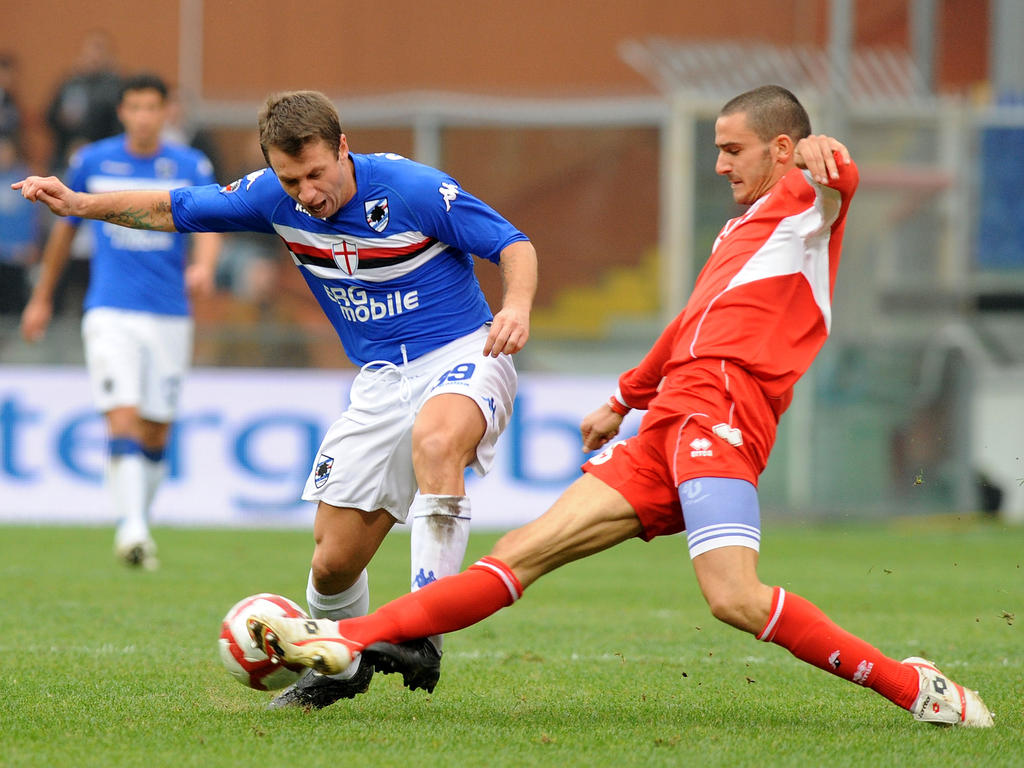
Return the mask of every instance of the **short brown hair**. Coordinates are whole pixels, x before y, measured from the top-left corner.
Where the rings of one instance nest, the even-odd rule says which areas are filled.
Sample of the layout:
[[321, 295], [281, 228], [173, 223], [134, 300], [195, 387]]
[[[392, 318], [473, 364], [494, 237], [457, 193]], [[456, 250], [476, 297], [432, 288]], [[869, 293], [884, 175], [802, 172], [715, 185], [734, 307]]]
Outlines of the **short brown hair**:
[[725, 116], [737, 113], [745, 113], [749, 128], [765, 143], [782, 134], [788, 135], [795, 142], [810, 135], [811, 131], [810, 121], [806, 111], [792, 92], [778, 85], [765, 85], [743, 93], [730, 100], [720, 111], [719, 116]]
[[291, 156], [298, 156], [308, 143], [321, 139], [337, 152], [342, 134], [338, 112], [328, 97], [321, 92], [308, 90], [278, 93], [269, 96], [258, 116], [259, 141], [263, 154], [269, 165], [268, 151], [272, 147]]

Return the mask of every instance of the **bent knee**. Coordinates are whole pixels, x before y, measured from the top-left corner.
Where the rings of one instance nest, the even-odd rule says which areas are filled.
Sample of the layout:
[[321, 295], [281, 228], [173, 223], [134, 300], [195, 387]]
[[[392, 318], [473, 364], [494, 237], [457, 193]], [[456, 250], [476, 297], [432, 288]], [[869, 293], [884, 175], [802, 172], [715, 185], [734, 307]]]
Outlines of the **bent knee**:
[[336, 594], [350, 587], [362, 573], [363, 568], [361, 564], [353, 562], [337, 553], [332, 553], [318, 547], [314, 553], [311, 563], [312, 578], [317, 590], [324, 594]]
[[472, 461], [478, 440], [474, 440], [469, 437], [450, 430], [437, 430], [414, 434], [413, 445], [413, 456], [414, 464], [418, 466], [441, 466], [457, 461]]

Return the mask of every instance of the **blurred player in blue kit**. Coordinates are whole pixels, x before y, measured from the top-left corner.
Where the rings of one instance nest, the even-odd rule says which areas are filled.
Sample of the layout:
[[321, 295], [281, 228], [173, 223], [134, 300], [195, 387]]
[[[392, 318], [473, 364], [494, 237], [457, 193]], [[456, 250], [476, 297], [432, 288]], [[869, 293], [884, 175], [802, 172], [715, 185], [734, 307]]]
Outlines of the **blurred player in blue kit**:
[[[109, 457], [106, 480], [119, 523], [115, 535], [115, 554], [126, 563], [150, 569], [157, 567], [156, 547], [149, 529], [149, 507], [166, 471], [165, 453], [184, 378], [191, 360], [193, 325], [187, 293], [212, 294], [221, 236], [207, 233], [193, 238], [190, 264], [188, 236], [163, 232], [137, 232], [102, 221], [90, 223], [93, 248], [82, 330], [86, 359], [94, 401], [105, 417], [109, 440]], [[71, 158], [69, 185], [76, 192], [95, 192], [126, 187], [161, 189], [214, 182], [210, 161], [199, 151], [160, 140], [166, 115], [167, 85], [155, 75], [141, 74], [124, 81], [117, 111], [125, 133], [84, 146]], [[40, 340], [52, 318], [54, 293], [67, 262], [81, 218], [73, 217], [55, 222], [44, 249], [39, 277], [22, 315], [22, 334], [27, 341]]]
[[[60, 215], [101, 219], [139, 229], [191, 232], [255, 231], [280, 236], [338, 335], [350, 360], [362, 368], [351, 386], [349, 407], [326, 432], [302, 496], [318, 503], [314, 526], [315, 545], [307, 588], [308, 609], [313, 617], [339, 619], [365, 615], [369, 606], [367, 564], [395, 522], [411, 522], [412, 589], [459, 571], [468, 539], [471, 510], [464, 479], [468, 466], [483, 475], [493, 463], [496, 442], [508, 421], [518, 385], [512, 358], [526, 344], [537, 279], [537, 254], [526, 236], [447, 174], [393, 154], [364, 155], [351, 152], [334, 105], [319, 91], [297, 91], [270, 96], [258, 117], [260, 144], [268, 165], [225, 187], [197, 186], [170, 191], [125, 191], [83, 196], [54, 178], [31, 177], [14, 186]], [[296, 706], [316, 709], [367, 690], [373, 664], [360, 662], [333, 678], [310, 672], [271, 701], [271, 707]], [[493, 317], [474, 274], [473, 255], [499, 264], [504, 284], [503, 305]], [[440, 636], [424, 640], [422, 651], [440, 659]]]

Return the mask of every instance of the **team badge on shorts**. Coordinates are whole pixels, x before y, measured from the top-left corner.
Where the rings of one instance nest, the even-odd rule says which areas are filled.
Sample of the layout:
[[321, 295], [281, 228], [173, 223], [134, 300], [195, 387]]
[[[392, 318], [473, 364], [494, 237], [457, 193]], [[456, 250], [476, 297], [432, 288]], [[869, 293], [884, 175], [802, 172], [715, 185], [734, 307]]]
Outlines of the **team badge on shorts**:
[[367, 222], [370, 227], [378, 232], [383, 232], [386, 228], [389, 222], [389, 211], [388, 200], [386, 197], [379, 199], [364, 201], [364, 208]]
[[314, 477], [315, 488], [321, 488], [328, 479], [334, 462], [334, 458], [321, 453], [315, 468]]

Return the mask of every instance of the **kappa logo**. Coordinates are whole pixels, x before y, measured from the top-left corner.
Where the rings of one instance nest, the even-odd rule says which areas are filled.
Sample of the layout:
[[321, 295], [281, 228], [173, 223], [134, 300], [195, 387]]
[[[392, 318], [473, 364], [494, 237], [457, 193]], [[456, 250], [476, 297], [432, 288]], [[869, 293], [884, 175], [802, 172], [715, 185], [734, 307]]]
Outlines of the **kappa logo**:
[[690, 457], [708, 457], [713, 456], [712, 445], [711, 441], [706, 438], [701, 437], [695, 439], [689, 444], [691, 449]]
[[839, 669], [841, 665], [840, 656], [840, 651], [836, 649], [828, 658], [829, 664], [835, 669]]
[[267, 169], [265, 168], [249, 173], [243, 178], [235, 181], [219, 189], [221, 193], [232, 193], [238, 190], [245, 181], [246, 183], [246, 192], [250, 189], [252, 185]]
[[314, 481], [316, 489], [322, 487], [328, 480], [334, 462], [334, 458], [321, 453], [314, 472]]
[[422, 567], [413, 580], [412, 585], [414, 589], [419, 589], [437, 580], [437, 578], [433, 570], [426, 573]]
[[451, 208], [451, 204], [457, 197], [459, 193], [458, 187], [454, 183], [446, 182], [439, 187], [438, 191], [442, 196], [445, 204], [446, 212], [450, 212]]
[[367, 224], [378, 233], [383, 232], [389, 224], [389, 210], [388, 197], [379, 199], [364, 201], [364, 208]]
[[490, 414], [491, 422], [494, 423], [496, 415], [496, 400], [492, 397], [484, 397], [483, 400], [488, 405]]
[[245, 179], [247, 182], [246, 187], [246, 191], [248, 191], [256, 180], [265, 173], [267, 169], [264, 168], [259, 170], [252, 172], [246, 175]]

